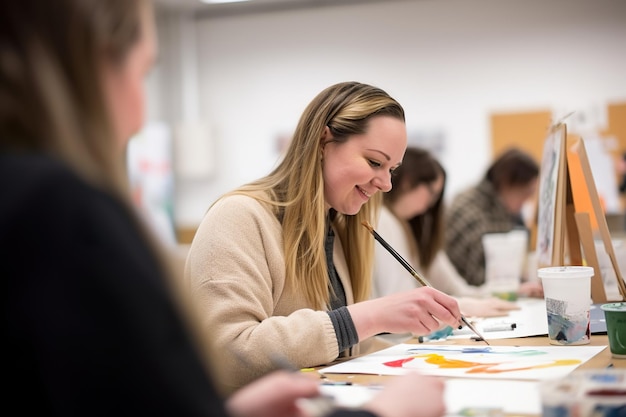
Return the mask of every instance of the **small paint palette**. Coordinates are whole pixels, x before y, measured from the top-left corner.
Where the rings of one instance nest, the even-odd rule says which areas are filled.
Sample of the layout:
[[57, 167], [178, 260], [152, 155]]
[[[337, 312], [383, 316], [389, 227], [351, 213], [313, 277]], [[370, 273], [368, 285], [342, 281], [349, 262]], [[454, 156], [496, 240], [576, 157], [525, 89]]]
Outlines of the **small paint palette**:
[[547, 417], [626, 417], [626, 369], [607, 369], [600, 371], [575, 371], [563, 379], [546, 381], [541, 384], [542, 416]]

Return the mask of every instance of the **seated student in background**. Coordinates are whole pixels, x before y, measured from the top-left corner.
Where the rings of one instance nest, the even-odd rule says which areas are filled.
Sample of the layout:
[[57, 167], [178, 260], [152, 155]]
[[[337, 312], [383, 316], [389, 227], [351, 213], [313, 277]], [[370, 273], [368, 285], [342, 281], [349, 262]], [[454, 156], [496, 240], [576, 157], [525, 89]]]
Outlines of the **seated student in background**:
[[[319, 384], [313, 379], [284, 372], [272, 373], [224, 399], [217, 390], [209, 364], [219, 363], [219, 357], [198, 330], [192, 312], [172, 265], [140, 219], [129, 196], [123, 158], [124, 147], [143, 122], [143, 79], [157, 53], [151, 4], [144, 0], [22, 0], [0, 2], [0, 250], [2, 254], [4, 353], [7, 359], [3, 374], [8, 383], [3, 405], [21, 415], [60, 416], [170, 416], [303, 417], [296, 404], [297, 399], [319, 395]], [[334, 411], [333, 416], [437, 416], [443, 413], [442, 385], [439, 381], [415, 374], [396, 380], [360, 411]]]
[[[445, 216], [445, 250], [450, 260], [460, 275], [471, 285], [480, 286], [485, 283], [485, 259], [482, 241], [483, 234], [509, 232], [517, 228], [528, 230], [522, 217], [522, 210], [526, 202], [535, 195], [538, 181], [539, 167], [535, 160], [528, 154], [518, 149], [513, 148], [505, 151], [491, 164], [482, 180], [475, 186], [455, 196]], [[522, 295], [541, 297], [543, 294], [540, 282], [523, 282], [518, 293]]]
[[186, 274], [199, 301], [207, 331], [213, 335], [231, 373], [228, 382], [234, 387], [242, 385], [273, 368], [271, 357], [277, 353], [301, 368], [330, 363], [339, 357], [362, 353], [367, 349], [361, 343], [382, 332], [427, 334], [443, 325], [458, 326], [461, 316], [456, 300], [431, 287], [370, 300], [374, 239], [362, 222], [375, 223], [383, 192], [391, 190], [391, 175], [402, 161], [407, 141], [404, 112], [399, 103], [379, 88], [356, 82], [344, 82], [330, 86], [317, 95], [304, 111], [283, 160], [269, 175], [225, 195], [211, 206], [198, 228], [187, 258]]
[[[404, 156], [402, 165], [395, 170], [392, 179], [393, 188], [383, 196], [383, 205], [377, 227], [377, 231], [391, 246], [427, 279], [432, 286], [450, 295], [457, 297], [462, 312], [469, 316], [493, 316], [506, 315], [508, 311], [518, 308], [514, 303], [495, 298], [482, 298], [483, 292], [481, 288], [469, 285], [456, 271], [450, 263], [442, 249], [443, 239], [443, 218], [444, 210], [443, 197], [445, 188], [446, 174], [442, 166], [428, 151], [413, 147], [408, 147]], [[375, 258], [373, 296], [378, 297], [419, 287], [420, 285], [392, 255], [381, 244], [375, 246]]]

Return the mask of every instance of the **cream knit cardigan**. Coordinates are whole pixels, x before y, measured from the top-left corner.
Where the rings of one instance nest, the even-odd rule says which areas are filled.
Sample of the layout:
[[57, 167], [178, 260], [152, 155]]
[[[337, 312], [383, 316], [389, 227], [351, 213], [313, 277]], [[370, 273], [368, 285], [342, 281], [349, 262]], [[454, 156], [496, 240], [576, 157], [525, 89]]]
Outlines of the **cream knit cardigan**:
[[[281, 224], [270, 210], [256, 200], [247, 196], [236, 195], [223, 198], [213, 205], [202, 220], [190, 248], [185, 267], [185, 275], [199, 304], [203, 327], [216, 345], [220, 363], [225, 371], [221, 382], [229, 389], [235, 389], [276, 368], [272, 360], [279, 356], [299, 368], [317, 366], [330, 363], [340, 356], [334, 328], [327, 313], [308, 304], [303, 296], [286, 287], [284, 256]], [[336, 238], [334, 246], [334, 262], [344, 288], [348, 304], [354, 303], [351, 283], [340, 239]], [[345, 352], [341, 352], [341, 356], [352, 356], [370, 349], [357, 345]]]

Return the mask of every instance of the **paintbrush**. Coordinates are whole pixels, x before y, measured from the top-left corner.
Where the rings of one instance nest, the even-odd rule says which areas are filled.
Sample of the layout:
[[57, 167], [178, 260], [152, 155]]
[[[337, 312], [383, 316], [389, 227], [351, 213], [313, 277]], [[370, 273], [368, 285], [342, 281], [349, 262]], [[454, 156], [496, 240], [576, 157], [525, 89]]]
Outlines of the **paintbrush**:
[[[421, 275], [392, 247], [376, 232], [369, 222], [363, 220], [362, 225], [368, 229], [374, 237], [387, 251], [391, 253], [394, 257], [422, 286], [431, 287], [433, 286]], [[479, 339], [484, 341], [488, 345], [489, 345], [488, 341], [484, 338], [468, 320], [462, 315], [461, 319], [466, 326], [477, 335]]]

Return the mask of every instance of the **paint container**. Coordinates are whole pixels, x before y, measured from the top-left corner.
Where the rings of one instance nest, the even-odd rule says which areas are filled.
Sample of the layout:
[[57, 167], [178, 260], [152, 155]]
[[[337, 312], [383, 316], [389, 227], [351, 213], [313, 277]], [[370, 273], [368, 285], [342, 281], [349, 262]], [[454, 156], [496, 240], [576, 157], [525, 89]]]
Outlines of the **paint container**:
[[562, 379], [543, 381], [540, 385], [540, 390], [542, 405], [542, 417], [626, 417], [626, 369], [609, 369], [600, 371], [576, 371]]
[[506, 233], [489, 233], [482, 235], [481, 241], [483, 246], [485, 257], [485, 287], [487, 292], [498, 298], [511, 301], [515, 301], [518, 297], [517, 292], [519, 288], [523, 271], [523, 266], [526, 258], [528, 235], [525, 230], [514, 230]]
[[626, 302], [615, 303], [603, 304], [601, 307], [605, 317], [610, 350], [614, 358], [626, 358]]
[[546, 304], [549, 342], [555, 345], [581, 345], [590, 343], [591, 278], [594, 273], [593, 267], [575, 266], [558, 266], [538, 269], [538, 275], [542, 282]]

